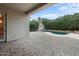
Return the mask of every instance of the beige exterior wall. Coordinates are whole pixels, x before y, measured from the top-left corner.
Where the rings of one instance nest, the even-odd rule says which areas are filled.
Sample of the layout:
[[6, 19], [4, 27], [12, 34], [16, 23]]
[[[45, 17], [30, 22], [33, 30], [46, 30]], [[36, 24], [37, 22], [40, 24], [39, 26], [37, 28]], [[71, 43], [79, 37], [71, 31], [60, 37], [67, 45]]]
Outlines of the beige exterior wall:
[[23, 13], [16, 10], [15, 10], [8, 8], [4, 7], [0, 7], [0, 13], [5, 14], [3, 13], [7, 13], [7, 41], [10, 41], [18, 39], [29, 39], [29, 21], [28, 23], [29, 19], [28, 21], [28, 16]]
[[4, 7], [0, 6], [0, 13], [3, 14], [7, 13], [7, 41], [10, 41], [18, 39], [29, 39], [29, 21], [28, 17], [33, 14], [39, 11], [48, 7], [52, 5], [53, 4], [48, 4], [32, 12], [27, 15], [20, 11], [16, 10], [6, 7], [2, 6]]

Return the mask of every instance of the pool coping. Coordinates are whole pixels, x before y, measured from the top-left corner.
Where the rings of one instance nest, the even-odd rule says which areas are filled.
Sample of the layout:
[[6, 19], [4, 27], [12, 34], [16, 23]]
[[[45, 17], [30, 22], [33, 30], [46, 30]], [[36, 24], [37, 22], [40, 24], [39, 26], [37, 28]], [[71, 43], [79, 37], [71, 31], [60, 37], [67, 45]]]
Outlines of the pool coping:
[[65, 35], [59, 35], [49, 32], [45, 32], [45, 34], [54, 36], [61, 37], [67, 37], [77, 39], [79, 39], [79, 34], [70, 33]]

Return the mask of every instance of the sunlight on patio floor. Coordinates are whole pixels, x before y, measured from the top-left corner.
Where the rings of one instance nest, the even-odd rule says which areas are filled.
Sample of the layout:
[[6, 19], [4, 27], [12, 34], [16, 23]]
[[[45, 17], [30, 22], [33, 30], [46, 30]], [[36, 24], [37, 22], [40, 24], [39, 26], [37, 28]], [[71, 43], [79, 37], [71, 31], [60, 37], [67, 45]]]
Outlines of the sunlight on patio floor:
[[22, 39], [14, 41], [8, 42], [6, 42], [0, 43], [0, 55], [7, 55], [12, 56], [10, 55], [15, 56], [13, 55], [17, 56], [21, 56], [19, 55], [26, 56], [79, 56], [79, 40], [74, 39], [66, 37], [60, 37], [48, 35], [44, 32], [30, 32], [30, 39]]

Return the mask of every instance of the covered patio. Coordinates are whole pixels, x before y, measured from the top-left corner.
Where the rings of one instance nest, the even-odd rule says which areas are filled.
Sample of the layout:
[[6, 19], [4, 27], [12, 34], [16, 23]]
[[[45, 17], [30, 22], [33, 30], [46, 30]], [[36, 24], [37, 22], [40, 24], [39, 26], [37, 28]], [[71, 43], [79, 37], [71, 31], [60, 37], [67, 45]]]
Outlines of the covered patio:
[[77, 56], [79, 55], [79, 40], [65, 37], [61, 37], [53, 36], [48, 35], [43, 32], [30, 32], [30, 39], [29, 40], [23, 39], [13, 41], [0, 43], [0, 55], [4, 55], [15, 56], [74, 56], [72, 55]]
[[8, 56], [6, 55], [11, 56], [59, 56], [57, 55], [64, 56], [66, 55], [71, 56], [73, 55], [76, 56], [74, 55], [78, 56], [79, 54], [79, 40], [65, 37], [60, 37], [48, 35], [44, 32], [29, 32], [29, 16], [37, 12], [50, 6], [54, 4], [40, 3], [27, 3], [29, 4], [25, 3], [23, 4], [19, 3], [21, 4], [13, 3], [14, 4], [10, 3], [12, 4], [7, 3], [3, 3], [1, 4], [0, 5], [0, 14], [4, 15], [5, 24], [4, 25], [4, 40], [1, 39], [0, 42], [0, 55], [4, 56], [2, 55]]
[[11, 41], [19, 39], [27, 39], [28, 41], [29, 37], [29, 21], [30, 15], [31, 15], [39, 11], [52, 5], [54, 4], [40, 3], [0, 3], [0, 38], [1, 36], [0, 42], [7, 41]]

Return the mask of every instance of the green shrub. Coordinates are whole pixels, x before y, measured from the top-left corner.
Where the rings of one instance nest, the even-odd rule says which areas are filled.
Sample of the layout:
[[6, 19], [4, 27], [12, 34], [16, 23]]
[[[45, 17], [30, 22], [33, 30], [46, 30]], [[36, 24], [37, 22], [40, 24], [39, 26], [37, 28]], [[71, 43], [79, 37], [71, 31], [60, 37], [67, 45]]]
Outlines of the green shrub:
[[38, 21], [33, 20], [31, 21], [30, 22], [30, 31], [36, 31], [37, 30], [39, 25], [38, 26], [39, 21], [42, 21], [43, 24], [45, 29], [48, 30], [71, 30], [69, 31], [79, 30], [79, 13], [76, 13], [72, 15], [65, 15], [61, 17], [54, 19], [40, 18], [41, 17], [37, 18]]
[[61, 17], [54, 19], [50, 19], [52, 20], [45, 18], [41, 18], [44, 25], [45, 29], [50, 30], [69, 30], [74, 31], [75, 30], [79, 30], [79, 13], [76, 13], [72, 15], [65, 15]]
[[30, 31], [36, 31], [37, 30], [39, 25], [38, 26], [38, 22], [39, 21], [33, 20], [31, 21], [30, 22]]

